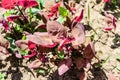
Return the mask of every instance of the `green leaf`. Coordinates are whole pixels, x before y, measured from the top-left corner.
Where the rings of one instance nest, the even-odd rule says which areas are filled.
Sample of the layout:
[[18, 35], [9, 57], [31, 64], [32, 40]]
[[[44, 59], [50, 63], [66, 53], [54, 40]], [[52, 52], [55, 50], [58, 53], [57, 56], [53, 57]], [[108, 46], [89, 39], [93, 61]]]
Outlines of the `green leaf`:
[[5, 80], [5, 74], [4, 73], [0, 73], [0, 80]]
[[117, 3], [117, 1], [116, 0], [112, 0], [112, 2], [115, 6]]
[[36, 14], [34, 13], [40, 12], [40, 9], [35, 8], [31, 8], [31, 14]]
[[44, 7], [45, 3], [45, 0], [37, 0], [39, 9], [39, 10], [43, 9], [40, 7]]
[[59, 58], [59, 59], [64, 60], [65, 54], [64, 56], [64, 51], [61, 51], [61, 52], [57, 54]]
[[107, 62], [110, 58], [110, 56], [109, 56], [103, 61], [102, 61], [101, 65], [102, 63], [102, 65]]
[[9, 48], [13, 53], [15, 48], [16, 48], [15, 41], [15, 40], [8, 35], [7, 37], [6, 35], [6, 39], [10, 42], [10, 48]]
[[15, 30], [16, 30], [22, 33], [23, 31], [23, 29], [19, 26], [21, 25], [16, 25]]
[[120, 66], [115, 67], [118, 68], [116, 69], [120, 71]]
[[62, 7], [59, 7], [58, 10], [59, 10], [59, 14], [63, 17], [67, 17], [69, 12], [68, 10]]
[[22, 38], [22, 40], [26, 40], [26, 35], [24, 34]]
[[61, 54], [58, 54], [59, 59], [64, 60], [64, 56], [65, 58], [64, 54], [60, 53]]
[[8, 10], [3, 14], [4, 18], [6, 18], [11, 15], [15, 13], [14, 10]]
[[109, 55], [106, 59], [101, 62], [101, 66], [107, 62], [110, 58], [110, 57]]
[[57, 20], [58, 22], [63, 23], [66, 21], [66, 17], [64, 17], [60, 16]]
[[44, 69], [40, 69], [35, 71], [38, 73], [44, 75], [46, 74], [46, 70]]
[[55, 48], [55, 51], [59, 59], [64, 60], [65, 54], [64, 56], [64, 51], [62, 51], [58, 52], [58, 48]]
[[19, 50], [21, 55], [26, 55], [30, 52], [27, 50], [23, 50], [19, 48], [17, 49]]

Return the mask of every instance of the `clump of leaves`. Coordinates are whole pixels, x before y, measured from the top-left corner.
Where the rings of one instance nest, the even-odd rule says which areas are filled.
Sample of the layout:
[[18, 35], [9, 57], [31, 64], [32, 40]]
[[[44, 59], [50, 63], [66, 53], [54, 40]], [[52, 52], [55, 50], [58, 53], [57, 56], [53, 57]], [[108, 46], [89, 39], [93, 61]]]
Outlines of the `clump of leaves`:
[[[11, 1], [6, 0], [2, 0], [2, 7], [9, 10], [4, 14], [4, 18], [1, 22], [3, 25], [4, 31], [3, 29], [2, 34], [5, 33], [6, 35], [4, 36], [8, 41], [10, 43], [10, 47], [5, 47], [10, 50], [9, 51], [9, 55], [11, 53], [17, 57], [17, 58], [24, 59], [28, 58], [30, 62], [31, 63], [27, 66], [31, 69], [35, 69], [38, 73], [43, 74], [47, 73], [45, 71], [49, 72], [50, 67], [49, 63], [51, 63], [58, 66], [58, 71], [59, 75], [62, 75], [68, 71], [74, 63], [76, 68], [85, 70], [81, 72], [79, 79], [82, 80], [86, 78], [87, 78], [87, 73], [89, 70], [91, 66], [91, 62], [95, 55], [96, 54], [94, 46], [94, 42], [91, 41], [87, 44], [85, 44], [86, 41], [84, 24], [82, 23], [81, 22], [83, 18], [84, 14], [84, 9], [81, 9], [81, 11], [79, 11], [79, 14], [76, 14], [76, 10], [75, 6], [72, 6], [62, 1], [57, 2], [53, 0], [53, 4], [55, 5], [49, 5], [49, 7], [47, 7], [43, 4], [48, 4], [48, 2], [43, 0], [9, 0]], [[90, 18], [90, 13], [88, 13], [88, 17]], [[31, 60], [32, 57], [35, 60]], [[52, 0], [48, 0], [51, 2]]]

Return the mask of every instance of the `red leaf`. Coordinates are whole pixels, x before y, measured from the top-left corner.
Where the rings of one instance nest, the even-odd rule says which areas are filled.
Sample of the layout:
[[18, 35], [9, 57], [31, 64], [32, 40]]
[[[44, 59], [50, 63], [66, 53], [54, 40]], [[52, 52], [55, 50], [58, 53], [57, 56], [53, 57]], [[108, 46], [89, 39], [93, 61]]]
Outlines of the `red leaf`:
[[2, 0], [2, 7], [6, 9], [13, 9], [17, 3], [18, 0]]
[[36, 44], [31, 41], [28, 41], [28, 47], [31, 51], [32, 50], [36, 48]]
[[54, 5], [51, 9], [50, 13], [48, 15], [49, 19], [50, 18], [55, 14], [57, 13], [58, 9], [58, 7], [61, 5], [58, 3]]
[[114, 16], [112, 20], [112, 24], [114, 28], [115, 30], [116, 28], [116, 18]]
[[105, 27], [104, 30], [109, 31], [110, 31], [114, 28], [109, 27]]
[[106, 1], [106, 3], [111, 1], [109, 0], [104, 0], [105, 3]]
[[77, 15], [74, 19], [74, 22], [81, 22], [82, 18], [83, 20], [83, 15], [84, 11], [83, 9], [78, 17]]
[[27, 8], [35, 6], [39, 5], [38, 4], [36, 0], [19, 0], [18, 3], [18, 5], [23, 6], [21, 7]]
[[44, 25], [39, 25], [38, 28], [42, 29], [46, 29], [46, 25], [42, 24]]

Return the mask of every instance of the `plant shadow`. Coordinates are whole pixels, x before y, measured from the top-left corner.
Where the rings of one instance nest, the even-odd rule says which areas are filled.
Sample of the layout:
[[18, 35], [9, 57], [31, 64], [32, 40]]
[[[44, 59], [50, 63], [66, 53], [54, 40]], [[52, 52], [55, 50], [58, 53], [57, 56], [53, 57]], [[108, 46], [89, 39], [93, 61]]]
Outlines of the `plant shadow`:
[[47, 80], [79, 80], [79, 76], [81, 72], [81, 70], [76, 69], [72, 68], [71, 69], [67, 71], [67, 72], [60, 76], [58, 73], [58, 71], [57, 69], [54, 73], [50, 74], [50, 75]]
[[4, 65], [0, 59], [0, 70], [1, 68], [0, 72], [5, 73], [6, 74], [5, 79], [9, 79], [8, 78], [11, 80], [22, 80], [22, 78], [24, 74], [21, 70], [20, 68], [24, 68], [27, 72], [29, 72], [35, 77], [34, 73], [26, 66], [25, 66], [21, 64], [23, 61], [23, 59], [19, 59], [14, 56], [16, 55], [12, 55], [5, 60], [5, 64]]
[[113, 40], [113, 41], [114, 44], [110, 46], [112, 47], [110, 48], [114, 49], [120, 47], [120, 35], [115, 33], [112, 33], [116, 36], [115, 37]]
[[[47, 80], [79, 80], [80, 73], [84, 71], [83, 69], [80, 70], [73, 68], [71, 69], [65, 73], [63, 75], [59, 76], [58, 71], [59, 70], [57, 70], [49, 76]], [[90, 71], [92, 74], [92, 76], [88, 74], [88, 79], [86, 80], [108, 80], [107, 76], [106, 75], [106, 74], [103, 69], [100, 68], [102, 67], [95, 67], [96, 63], [91, 66], [94, 68], [90, 69], [89, 73]]]
[[106, 11], [110, 11], [108, 10], [112, 11], [112, 13], [118, 20], [120, 18], [120, 14], [119, 16], [120, 12], [120, 3], [115, 4], [117, 5], [106, 3], [104, 7], [105, 12]]
[[108, 80], [108, 78], [106, 74], [102, 68], [100, 67], [95, 67], [97, 66], [95, 65], [100, 63], [95, 63], [92, 65], [92, 69], [90, 69], [90, 71], [92, 74], [93, 78], [87, 80]]

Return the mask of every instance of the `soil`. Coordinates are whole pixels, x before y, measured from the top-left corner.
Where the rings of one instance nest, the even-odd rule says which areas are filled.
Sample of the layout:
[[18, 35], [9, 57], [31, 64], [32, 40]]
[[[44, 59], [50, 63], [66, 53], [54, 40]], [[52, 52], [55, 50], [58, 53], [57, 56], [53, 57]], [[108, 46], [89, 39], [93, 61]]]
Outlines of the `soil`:
[[[89, 4], [90, 8], [90, 25], [91, 25], [93, 29], [91, 29], [87, 30], [86, 33], [92, 34], [94, 33], [93, 28], [97, 33], [99, 35], [95, 35], [96, 42], [95, 43], [96, 56], [100, 61], [104, 60], [108, 57], [110, 58], [101, 66], [103, 67], [96, 67], [97, 64], [98, 66], [97, 61], [95, 57], [92, 61], [92, 66], [89, 72], [89, 75], [88, 80], [109, 80], [110, 72], [112, 72], [116, 79], [114, 80], [120, 80], [120, 72], [117, 68], [117, 66], [120, 66], [120, 62], [115, 58], [118, 56], [120, 56], [120, 6], [119, 6], [116, 8], [112, 8], [109, 6], [105, 6], [107, 5], [100, 0], [97, 0], [97, 3], [96, 0], [82, 0], [83, 4], [84, 7], [85, 5], [85, 10], [87, 13], [87, 9], [86, 5]], [[6, 80], [79, 80], [79, 70], [75, 69], [74, 66], [67, 72], [64, 75], [60, 76], [58, 74], [56, 67], [53, 69], [49, 75], [40, 75], [36, 74], [33, 70], [31, 70], [26, 66], [29, 65], [25, 63], [27, 63], [26, 61], [28, 60], [20, 60], [14, 57], [15, 56], [11, 56], [6, 60], [0, 60], [0, 72], [2, 72], [6, 74]], [[117, 18], [117, 26], [115, 31], [105, 31], [104, 32], [103, 27], [105, 27], [105, 22], [103, 19], [105, 18], [103, 14], [101, 13], [105, 10], [108, 11], [112, 14]], [[2, 18], [2, 14], [6, 11], [2, 8], [0, 8], [1, 13], [0, 14], [0, 21]], [[87, 14], [85, 14], [82, 22], [86, 22], [86, 18]], [[22, 61], [22, 65], [20, 67], [19, 62]], [[119, 41], [115, 41], [115, 40], [119, 38]], [[0, 27], [2, 26], [1, 24]], [[91, 35], [86, 35], [89, 36]], [[118, 1], [120, 0], [116, 0]]]

